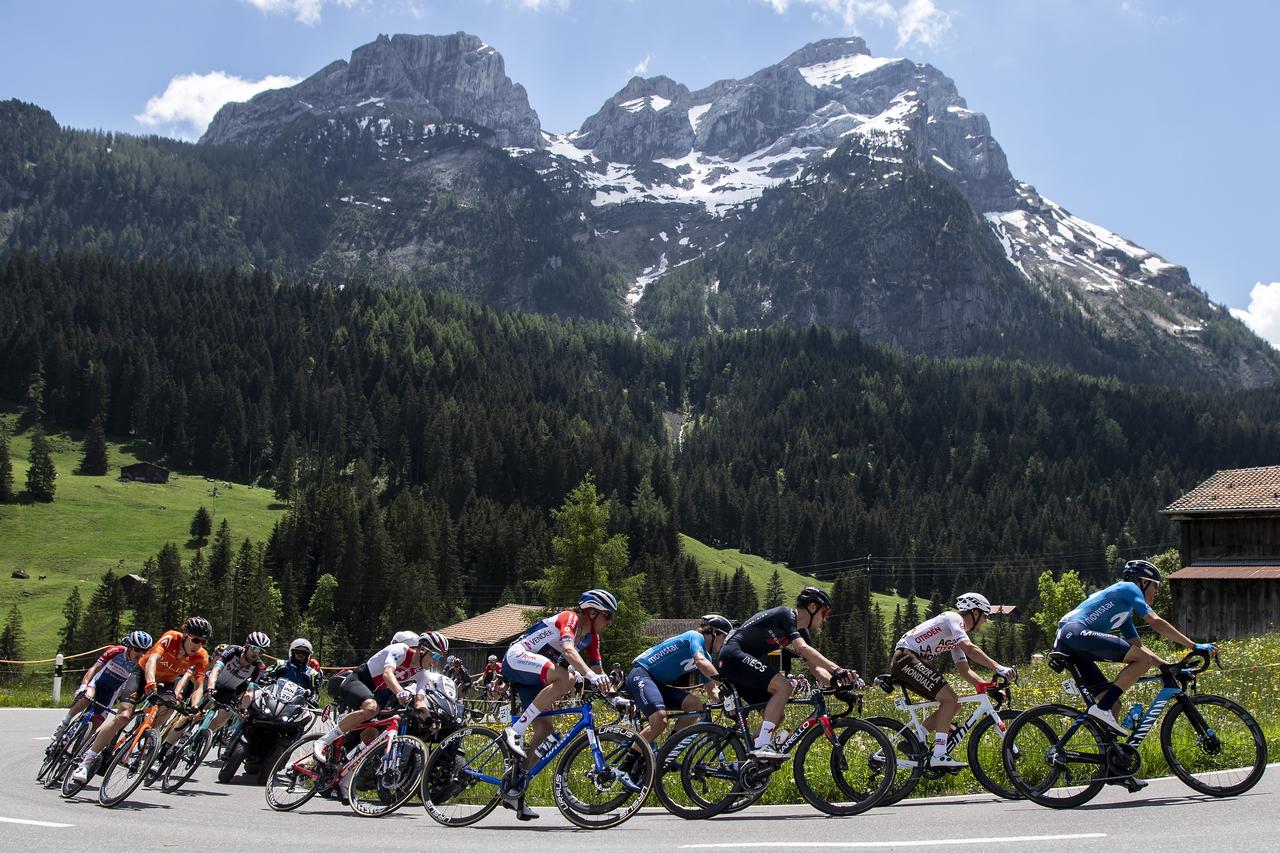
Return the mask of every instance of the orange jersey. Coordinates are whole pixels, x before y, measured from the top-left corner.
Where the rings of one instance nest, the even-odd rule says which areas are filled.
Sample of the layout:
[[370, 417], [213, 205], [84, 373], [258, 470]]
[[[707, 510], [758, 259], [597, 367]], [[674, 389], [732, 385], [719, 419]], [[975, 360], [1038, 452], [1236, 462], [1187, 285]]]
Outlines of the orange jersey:
[[145, 677], [149, 659], [156, 658], [156, 683], [172, 683], [182, 676], [188, 669], [192, 669], [194, 678], [202, 680], [206, 677], [209, 660], [207, 650], [202, 646], [195, 655], [182, 655], [183, 631], [171, 630], [164, 633], [148, 652], [138, 661]]

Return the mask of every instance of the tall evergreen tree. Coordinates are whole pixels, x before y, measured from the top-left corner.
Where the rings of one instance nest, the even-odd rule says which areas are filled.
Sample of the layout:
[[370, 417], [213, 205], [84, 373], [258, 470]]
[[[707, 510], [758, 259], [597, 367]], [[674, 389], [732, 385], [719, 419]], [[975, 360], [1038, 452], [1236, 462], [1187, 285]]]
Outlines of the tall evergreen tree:
[[42, 367], [37, 365], [36, 371], [31, 376], [24, 394], [24, 410], [20, 422], [28, 428], [44, 427], [46, 415], [45, 408], [45, 379]]
[[[3, 629], [0, 633], [0, 659], [11, 660], [21, 660], [24, 654], [25, 636], [21, 612], [15, 600], [10, 610]], [[8, 678], [16, 678], [21, 672], [21, 667], [17, 665], [0, 664], [0, 673], [4, 673]]]
[[155, 592], [158, 608], [159, 625], [169, 628], [178, 625], [185, 617], [188, 607], [185, 597], [187, 582], [179, 551], [175, 543], [166, 543], [156, 557], [152, 576], [147, 579]]
[[12, 464], [10, 456], [7, 431], [2, 423], [0, 423], [0, 503], [10, 502], [14, 497], [13, 488], [13, 475]]
[[212, 518], [207, 508], [202, 505], [198, 508], [191, 521], [189, 529], [190, 538], [195, 541], [203, 543], [212, 532]]
[[103, 424], [101, 415], [95, 415], [91, 422], [83, 444], [83, 453], [80, 465], [80, 473], [87, 475], [97, 476], [106, 475], [108, 468], [108, 452]]
[[58, 652], [65, 654], [71, 654], [86, 650], [79, 647], [81, 643], [81, 624], [83, 620], [83, 605], [80, 591], [78, 586], [74, 586], [65, 604], [62, 612], [65, 625], [59, 630], [59, 641]]
[[213, 443], [210, 458], [210, 466], [216, 477], [223, 480], [229, 479], [234, 476], [236, 462], [234, 445], [226, 428], [220, 426]]
[[297, 435], [291, 431], [286, 440], [273, 472], [273, 477], [275, 484], [274, 495], [286, 504], [291, 502], [297, 481], [299, 458]]
[[[108, 570], [103, 576], [98, 586], [91, 597], [80, 628], [82, 643], [90, 649], [116, 642], [121, 638], [122, 618], [126, 603], [124, 594], [120, 586], [119, 579], [114, 571]], [[154, 631], [156, 626], [143, 626], [146, 630]]]
[[776, 568], [772, 574], [766, 590], [765, 599], [763, 607], [769, 609], [780, 606], [786, 603], [785, 594], [778, 570]]
[[32, 438], [28, 459], [29, 463], [26, 484], [27, 491], [33, 499], [45, 502], [53, 502], [56, 489], [56, 472], [51, 456], [50, 446], [47, 437], [42, 429], [37, 429]]
[[224, 518], [220, 524], [212, 545], [208, 562], [208, 569], [209, 583], [215, 587], [221, 585], [231, 569], [232, 561], [234, 557], [232, 535], [228, 520]]

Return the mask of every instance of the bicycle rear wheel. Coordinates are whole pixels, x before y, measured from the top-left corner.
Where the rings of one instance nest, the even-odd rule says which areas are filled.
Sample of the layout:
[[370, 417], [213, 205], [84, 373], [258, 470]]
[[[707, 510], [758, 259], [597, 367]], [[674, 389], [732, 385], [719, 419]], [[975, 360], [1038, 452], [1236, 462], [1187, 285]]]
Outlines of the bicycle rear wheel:
[[74, 766], [77, 759], [87, 747], [91, 741], [93, 734], [92, 728], [87, 720], [73, 725], [60, 737], [52, 756], [47, 755], [37, 778], [47, 788], [54, 788], [59, 786], [69, 765]]
[[[970, 734], [967, 753], [970, 767], [976, 779], [990, 792], [1004, 799], [1022, 799], [1021, 795], [1006, 774], [1003, 763], [1003, 744], [1009, 724], [1019, 716], [1019, 712], [1011, 709], [997, 712], [1004, 729], [996, 725], [991, 717], [983, 717]], [[1011, 758], [1016, 764], [1021, 758], [1021, 750], [1013, 744]]]
[[[742, 738], [735, 730], [713, 723], [698, 723], [672, 735], [660, 747], [655, 762], [655, 791], [661, 804], [671, 813], [685, 819], [705, 819], [727, 811], [743, 798], [739, 779], [740, 769], [747, 759], [748, 749]], [[749, 802], [759, 797], [756, 793]]]
[[314, 755], [314, 744], [321, 736], [313, 735], [301, 739], [281, 755], [271, 770], [265, 786], [265, 797], [270, 808], [277, 811], [289, 811], [299, 807], [327, 785], [323, 777], [322, 769]]
[[[552, 787], [556, 805], [569, 821], [584, 829], [602, 829], [619, 825], [633, 816], [643, 804], [653, 785], [653, 752], [638, 734], [626, 728], [610, 727], [598, 730], [596, 735], [603, 762], [599, 767], [586, 732], [564, 748], [556, 769]], [[618, 767], [633, 749], [640, 757], [635, 759], [629, 772], [624, 774]]]
[[1002, 763], [1007, 777], [1018, 792], [1039, 805], [1054, 808], [1071, 808], [1087, 802], [1103, 789], [1109, 771], [1106, 757], [1107, 737], [1092, 718], [1084, 717], [1078, 709], [1060, 705], [1043, 705], [1024, 711], [1007, 727], [1002, 750]]
[[501, 735], [487, 728], [469, 727], [455, 732], [439, 744], [428, 760], [422, 783], [421, 799], [425, 810], [432, 819], [445, 826], [466, 826], [477, 822], [490, 813], [499, 803], [499, 784], [505, 772]]
[[[865, 721], [881, 728], [889, 738], [895, 751], [885, 758], [886, 762], [893, 762], [896, 768], [890, 788], [878, 805], [885, 806], [895, 804], [910, 795], [921, 779], [924, 748], [911, 725], [890, 717], [868, 717]], [[880, 756], [875, 756], [872, 760], [878, 760]]]
[[115, 753], [103, 774], [103, 778], [99, 791], [99, 801], [101, 805], [110, 808], [124, 801], [143, 783], [159, 749], [159, 738], [155, 731], [148, 731], [137, 741], [130, 741]]
[[427, 747], [421, 740], [413, 736], [395, 735], [390, 738], [386, 744], [367, 751], [350, 771], [349, 802], [352, 811], [361, 816], [378, 817], [394, 812], [419, 790], [423, 773], [427, 760]]
[[163, 774], [161, 788], [164, 793], [171, 793], [177, 790], [191, 778], [195, 771], [202, 763], [211, 746], [211, 739], [207, 729], [201, 729], [191, 736], [183, 738], [174, 748]]
[[1162, 751], [1172, 772], [1186, 784], [1198, 792], [1217, 797], [1235, 796], [1252, 788], [1262, 777], [1267, 761], [1267, 744], [1259, 725], [1246, 710], [1234, 702], [1219, 696], [1182, 694], [1162, 724], [1160, 741]]
[[826, 814], [845, 816], [860, 814], [878, 804], [893, 785], [895, 777], [883, 758], [893, 754], [894, 745], [879, 727], [861, 719], [837, 718], [830, 721], [832, 737], [828, 737], [822, 726], [814, 726], [801, 740], [797, 748], [793, 772], [797, 787], [807, 802]]

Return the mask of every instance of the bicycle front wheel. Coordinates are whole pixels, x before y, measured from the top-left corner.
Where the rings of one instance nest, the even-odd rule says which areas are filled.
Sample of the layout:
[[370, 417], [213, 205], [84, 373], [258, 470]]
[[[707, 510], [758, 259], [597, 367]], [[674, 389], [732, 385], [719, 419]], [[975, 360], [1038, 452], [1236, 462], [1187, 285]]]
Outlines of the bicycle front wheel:
[[812, 727], [799, 743], [793, 768], [794, 780], [803, 798], [817, 809], [827, 814], [839, 816], [857, 815], [877, 805], [891, 788], [895, 778], [895, 769], [886, 762], [885, 757], [893, 755], [894, 745], [879, 727], [861, 719], [851, 718], [838, 718], [830, 720], [830, 736], [821, 725]]
[[115, 753], [103, 774], [103, 778], [99, 791], [99, 801], [101, 805], [110, 808], [126, 800], [143, 782], [154, 761], [159, 748], [159, 736], [153, 731], [148, 731], [137, 741], [131, 741]]
[[[1000, 726], [989, 716], [983, 717], [975, 727], [969, 737], [967, 754], [970, 767], [976, 779], [990, 792], [1004, 799], [1021, 799], [1021, 795], [1004, 770], [1003, 761], [1003, 744], [1009, 724], [1018, 717], [1020, 712], [1010, 709], [998, 712]], [[1011, 758], [1016, 764], [1021, 758], [1020, 749], [1013, 744]]]
[[1262, 777], [1267, 761], [1267, 744], [1259, 725], [1246, 710], [1231, 700], [1219, 696], [1183, 694], [1177, 698], [1176, 703], [1163, 722], [1160, 739], [1162, 751], [1172, 772], [1186, 784], [1198, 792], [1217, 797], [1235, 796], [1252, 788]]
[[392, 813], [418, 792], [427, 759], [427, 749], [423, 741], [413, 736], [395, 735], [385, 745], [367, 751], [350, 771], [349, 802], [353, 812], [364, 817], [378, 817]]
[[270, 808], [277, 811], [290, 811], [299, 807], [326, 786], [323, 776], [323, 770], [314, 754], [314, 743], [320, 739], [317, 734], [300, 739], [280, 755], [270, 772], [265, 787], [265, 797]]
[[[655, 790], [659, 800], [670, 813], [686, 819], [704, 819], [725, 812], [743, 799], [739, 778], [740, 769], [747, 759], [748, 749], [743, 739], [735, 730], [713, 723], [698, 723], [672, 734], [659, 749], [655, 763]], [[759, 797], [758, 793], [749, 796], [748, 803]]]
[[[557, 806], [566, 819], [580, 827], [588, 829], [602, 829], [619, 825], [633, 816], [643, 804], [653, 786], [654, 762], [653, 752], [638, 734], [626, 728], [608, 727], [596, 731], [599, 754], [592, 747], [586, 733], [576, 739], [565, 748], [557, 765], [553, 782], [553, 794]], [[625, 773], [619, 766], [630, 757], [632, 764]], [[638, 757], [629, 756], [633, 751]]]
[[176, 791], [191, 778], [195, 771], [202, 763], [211, 746], [211, 739], [207, 729], [202, 729], [189, 737], [184, 737], [174, 749], [165, 769], [161, 784], [162, 792], [171, 793]]
[[1106, 754], [1107, 736], [1098, 728], [1099, 724], [1076, 709], [1061, 705], [1043, 705], [1025, 711], [1016, 717], [1006, 730], [1002, 750], [1002, 762], [1005, 774], [1018, 793], [1042, 806], [1063, 809], [1081, 805], [1096, 796], [1104, 787], [1108, 769]]
[[[881, 728], [889, 738], [896, 750], [884, 758], [887, 764], [892, 764], [895, 768], [893, 780], [888, 791], [878, 805], [885, 806], [895, 804], [911, 794], [919, 782], [923, 771], [924, 746], [916, 735], [912, 726], [890, 717], [868, 717], [865, 721]], [[872, 760], [878, 760], [880, 756], [875, 756]]]
[[428, 760], [423, 778], [421, 797], [424, 808], [432, 819], [446, 826], [465, 826], [478, 822], [492, 811], [499, 803], [499, 785], [505, 771], [501, 736], [493, 730], [479, 727], [467, 727], [453, 734], [440, 743]]

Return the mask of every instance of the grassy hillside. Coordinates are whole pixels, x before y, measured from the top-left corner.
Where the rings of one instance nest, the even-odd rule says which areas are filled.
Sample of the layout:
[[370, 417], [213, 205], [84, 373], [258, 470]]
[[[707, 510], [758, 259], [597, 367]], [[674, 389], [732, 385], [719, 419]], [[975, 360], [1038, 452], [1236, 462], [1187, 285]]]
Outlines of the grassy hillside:
[[[198, 475], [174, 474], [167, 485], [118, 482], [119, 467], [139, 460], [118, 442], [109, 441], [109, 474], [98, 477], [75, 474], [81, 457], [80, 437], [56, 433], [50, 436], [57, 476], [55, 501], [51, 504], [28, 502], [19, 493], [19, 502], [0, 505], [0, 607], [6, 613], [14, 600], [20, 602], [28, 658], [45, 658], [55, 652], [62, 608], [73, 586], [79, 585], [86, 605], [102, 573], [122, 562], [126, 572], [141, 572], [142, 561], [158, 552], [166, 542], [176, 542], [187, 560], [194, 554], [194, 543], [188, 543], [190, 521], [201, 504], [213, 513], [215, 529], [226, 517], [236, 538], [264, 539], [284, 509], [269, 491], [240, 484], [218, 485], [216, 498], [209, 493], [215, 484]], [[15, 492], [24, 492], [31, 435], [25, 433], [9, 437]], [[31, 577], [26, 580], [13, 579], [10, 573], [23, 568]], [[12, 430], [14, 416], [0, 416]]]
[[[736, 549], [716, 549], [681, 533], [679, 539], [681, 550], [696, 561], [701, 571], [711, 571], [731, 577], [739, 566], [743, 567], [762, 599], [769, 585], [773, 572], [777, 570], [784, 589], [788, 597], [794, 597], [804, 586], [813, 585], [830, 591], [833, 582], [820, 580], [796, 572], [779, 563], [772, 562], [761, 557], [743, 553]], [[896, 606], [905, 605], [906, 599], [895, 594], [873, 593], [873, 601], [879, 604], [887, 624], [891, 620]], [[925, 601], [921, 606], [927, 610], [928, 605]]]

